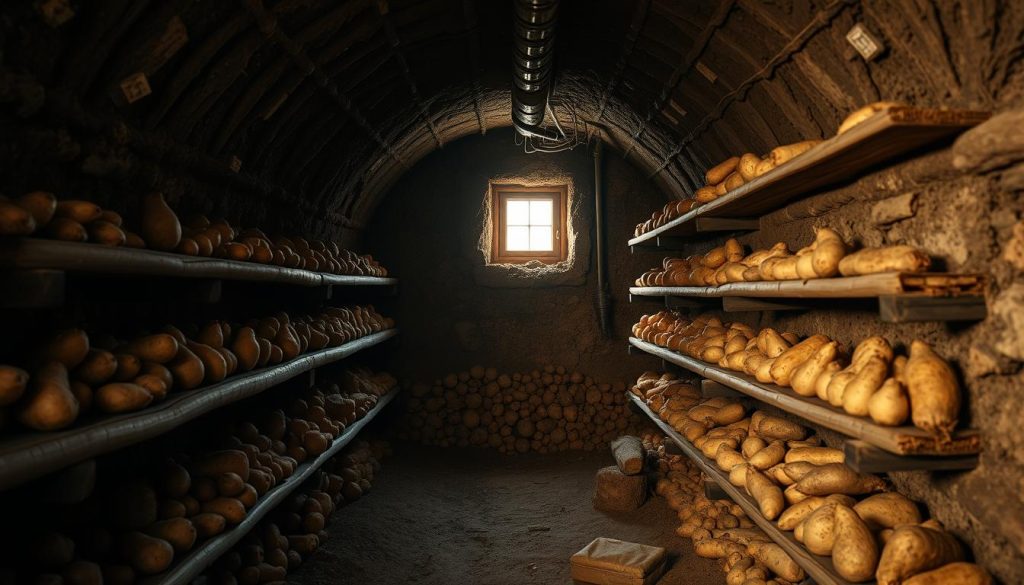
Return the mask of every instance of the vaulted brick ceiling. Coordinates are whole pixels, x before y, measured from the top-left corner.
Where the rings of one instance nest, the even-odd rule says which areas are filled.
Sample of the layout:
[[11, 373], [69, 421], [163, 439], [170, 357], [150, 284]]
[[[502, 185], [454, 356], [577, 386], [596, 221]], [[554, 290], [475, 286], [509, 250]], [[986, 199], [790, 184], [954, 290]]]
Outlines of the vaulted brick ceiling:
[[[358, 230], [395, 179], [431, 151], [463, 136], [510, 124], [512, 10], [510, 0], [245, 0], [240, 2], [190, 0], [75, 2], [76, 17], [56, 28], [48, 27], [29, 2], [6, 7], [4, 72], [31, 75], [69, 110], [83, 110], [100, 120], [120, 120], [141, 138], [216, 175], [235, 156], [241, 163], [240, 178], [265, 195], [302, 203], [301, 209]], [[884, 98], [934, 104], [988, 107], [1000, 97], [986, 91], [992, 77], [1010, 75], [1008, 64], [990, 55], [972, 58], [964, 46], [985, 22], [966, 18], [956, 5], [948, 8], [895, 0], [716, 0], [563, 0], [558, 29], [556, 98], [571, 104], [599, 135], [646, 172], [669, 194], [681, 197], [700, 184], [701, 171], [725, 157], [747, 151], [763, 152], [783, 142], [829, 136], [845, 114], [862, 104]], [[887, 57], [867, 65], [847, 43], [845, 32], [861, 21], [887, 41]], [[142, 70], [153, 93], [129, 105], [120, 96], [119, 82]], [[995, 2], [1003, 16], [1020, 18], [1020, 6]]]

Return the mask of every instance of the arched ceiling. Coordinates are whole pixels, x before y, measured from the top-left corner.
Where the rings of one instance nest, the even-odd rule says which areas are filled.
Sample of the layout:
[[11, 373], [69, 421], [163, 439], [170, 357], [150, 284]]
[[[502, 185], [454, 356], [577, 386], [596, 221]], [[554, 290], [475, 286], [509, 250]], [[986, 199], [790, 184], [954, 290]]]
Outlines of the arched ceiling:
[[[430, 152], [460, 137], [510, 124], [512, 0], [117, 0], [71, 4], [75, 16], [63, 24], [47, 26], [40, 7], [67, 4], [49, 0], [3, 7], [4, 74], [29, 75], [64, 103], [63, 114], [122, 121], [138, 141], [216, 175], [235, 157], [241, 163], [240, 182], [357, 230], [396, 178]], [[983, 27], [956, 6], [887, 0], [561, 0], [558, 34], [555, 97], [572, 104], [596, 133], [641, 168], [669, 194], [682, 196], [700, 185], [703, 170], [726, 156], [750, 150], [763, 152], [782, 142], [828, 136], [847, 111], [880, 98], [986, 107], [996, 99], [984, 77], [1009, 72], [998, 59], [962, 57], [959, 35]], [[866, 64], [845, 40], [846, 31], [861, 21], [886, 42], [887, 58]], [[128, 105], [120, 95], [119, 82], [138, 72], [145, 73], [152, 93]], [[994, 2], [1017, 18], [1021, 10]]]

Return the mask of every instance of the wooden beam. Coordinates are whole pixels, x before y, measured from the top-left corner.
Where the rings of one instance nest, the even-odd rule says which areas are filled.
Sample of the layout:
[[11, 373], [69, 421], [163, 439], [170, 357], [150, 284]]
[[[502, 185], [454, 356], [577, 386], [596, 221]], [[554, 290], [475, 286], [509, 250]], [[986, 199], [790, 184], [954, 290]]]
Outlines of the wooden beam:
[[652, 178], [659, 173], [687, 146], [724, 115], [726, 110], [755, 84], [763, 80], [771, 78], [777, 68], [799, 50], [816, 34], [828, 26], [836, 15], [845, 8], [854, 4], [857, 0], [839, 0], [815, 14], [814, 18], [796, 35], [789, 40], [783, 47], [767, 64], [737, 87], [722, 97], [714, 111], [710, 113], [686, 136], [680, 140], [661, 164], [648, 178]]
[[478, 22], [476, 13], [475, 0], [463, 0], [463, 16], [466, 27], [466, 32], [468, 37], [469, 53], [472, 79], [474, 107], [481, 135], [485, 135], [487, 130], [486, 121], [482, 107], [482, 96], [483, 92], [480, 80], [481, 63], [480, 56], [480, 43], [478, 29]]
[[405, 164], [391, 144], [384, 140], [380, 133], [363, 115], [352, 101], [322, 69], [307, 54], [301, 45], [292, 39], [280, 29], [277, 19], [265, 9], [261, 0], [245, 0], [244, 4], [248, 11], [256, 18], [261, 32], [268, 38], [272, 40], [288, 54], [294, 66], [307, 75], [312, 76], [321, 88], [392, 158], [399, 162]]
[[401, 40], [389, 16], [389, 9], [388, 0], [377, 0], [377, 9], [384, 30], [389, 42], [392, 57], [398, 64], [404, 78], [408, 84], [413, 103], [419, 111], [420, 116], [426, 125], [439, 148], [443, 148], [443, 142], [432, 119], [428, 108], [421, 97], [407, 61], [401, 47]]
[[883, 322], [894, 323], [929, 321], [965, 321], [984, 320], [987, 315], [986, 297], [979, 295], [953, 296], [941, 297], [925, 295], [886, 295], [879, 297], [879, 307], [880, 317]]
[[608, 101], [615, 89], [626, 67], [630, 55], [643, 28], [647, 16], [650, 0], [642, 0], [637, 3], [629, 29], [625, 37], [620, 55], [607, 84], [603, 91], [599, 101], [597, 120], [602, 119]]
[[864, 441], [855, 439], [847, 439], [844, 443], [843, 447], [845, 462], [848, 466], [861, 473], [885, 473], [899, 471], [927, 470], [932, 471], [951, 471], [968, 470], [977, 467], [979, 458], [977, 454], [959, 456], [939, 457], [896, 455], [878, 448]]
[[737, 218], [715, 217], [699, 217], [695, 219], [695, 231], [699, 233], [729, 231], [754, 231], [760, 229], [760, 220], [757, 218]]
[[[716, 10], [689, 51], [677, 65], [670, 76], [665, 82], [658, 96], [652, 104], [633, 137], [635, 142], [640, 138], [653, 118], [662, 108], [680, 81], [699, 59], [714, 35], [724, 24], [735, 3], [735, 0], [726, 0], [719, 3]], [[632, 149], [632, 143], [629, 148]]]

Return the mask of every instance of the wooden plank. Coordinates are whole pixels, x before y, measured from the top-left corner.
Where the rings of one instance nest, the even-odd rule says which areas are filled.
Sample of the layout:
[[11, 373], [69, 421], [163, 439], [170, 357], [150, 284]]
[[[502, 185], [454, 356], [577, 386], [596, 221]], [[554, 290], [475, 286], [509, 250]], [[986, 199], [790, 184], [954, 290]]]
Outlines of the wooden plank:
[[816, 398], [800, 396], [790, 389], [758, 382], [749, 376], [717, 367], [633, 337], [628, 340], [632, 346], [712, 380], [722, 383], [764, 403], [801, 417], [812, 423], [867, 442], [886, 451], [899, 455], [925, 455], [942, 456], [975, 454], [980, 451], [980, 437], [977, 431], [968, 430], [957, 431], [950, 443], [944, 443], [926, 431], [913, 426], [887, 427], [875, 424], [869, 418], [852, 416]]
[[701, 233], [731, 231], [755, 231], [760, 229], [760, 220], [756, 218], [751, 219], [745, 218], [713, 217], [697, 217], [694, 221], [694, 225], [696, 233]]
[[986, 112], [905, 107], [895, 107], [876, 114], [843, 134], [822, 142], [802, 155], [704, 205], [700, 206], [654, 230], [629, 240], [630, 247], [662, 236], [692, 233], [694, 220], [700, 217], [749, 217], [761, 215], [779, 208], [791, 201], [826, 187], [856, 179], [878, 165], [925, 147], [938, 145], [967, 129], [984, 121], [991, 115]]
[[779, 529], [775, 522], [767, 520], [761, 513], [757, 503], [752, 497], [729, 482], [727, 477], [717, 468], [716, 464], [705, 457], [703, 453], [659, 417], [637, 396], [629, 394], [629, 398], [668, 436], [676, 443], [690, 459], [736, 503], [740, 506], [753, 522], [765, 532], [769, 538], [783, 548], [806, 573], [820, 585], [849, 585], [849, 583], [837, 575], [829, 558], [812, 554], [793, 538], [792, 534]]
[[397, 285], [397, 279], [362, 276], [337, 275], [249, 262], [243, 262], [224, 259], [190, 256], [147, 250], [30, 238], [21, 238], [0, 242], [0, 267], [36, 269], [40, 268], [80, 272], [140, 276], [144, 275], [189, 278], [205, 278], [278, 283], [305, 286], [340, 285], [344, 286]]
[[923, 296], [921, 292], [927, 290], [928, 296], [979, 296], [984, 288], [985, 276], [976, 274], [921, 273], [917, 274], [891, 272], [859, 276], [804, 280], [737, 282], [716, 286], [646, 287], [629, 287], [630, 294], [642, 296], [719, 297], [795, 298], [874, 298], [889, 295], [910, 295]]
[[952, 457], [938, 457], [895, 455], [880, 449], [864, 441], [855, 439], [849, 439], [844, 442], [843, 450], [845, 455], [845, 463], [852, 468], [862, 473], [885, 473], [897, 471], [929, 470], [934, 471], [953, 471], [974, 469], [978, 464], [979, 458], [977, 454]]
[[245, 518], [242, 522], [195, 548], [166, 572], [140, 581], [141, 585], [188, 585], [201, 575], [206, 568], [231, 549], [255, 527], [269, 512], [273, 510], [329, 460], [336, 455], [358, 435], [398, 393], [397, 388], [381, 397], [373, 408], [363, 417], [347, 428], [334, 440], [329, 448], [314, 460], [300, 465], [292, 475], [263, 495], [247, 513]]
[[192, 391], [173, 393], [166, 401], [137, 412], [100, 418], [63, 431], [26, 433], [7, 437], [0, 441], [0, 490], [37, 478], [75, 463], [158, 436], [202, 415], [235, 402], [255, 395], [317, 367], [338, 361], [397, 335], [396, 329], [379, 332], [339, 346], [303, 355], [285, 363], [231, 377], [220, 383], [198, 388]]
[[936, 297], [936, 296], [920, 295], [884, 295], [879, 297], [879, 307], [880, 317], [883, 322], [896, 323], [931, 321], [963, 321], [984, 320], [987, 315], [987, 308], [984, 296], [954, 296]]
[[727, 312], [775, 311], [807, 310], [812, 308], [808, 303], [795, 300], [781, 300], [769, 301], [762, 298], [726, 296], [722, 298], [723, 310]]

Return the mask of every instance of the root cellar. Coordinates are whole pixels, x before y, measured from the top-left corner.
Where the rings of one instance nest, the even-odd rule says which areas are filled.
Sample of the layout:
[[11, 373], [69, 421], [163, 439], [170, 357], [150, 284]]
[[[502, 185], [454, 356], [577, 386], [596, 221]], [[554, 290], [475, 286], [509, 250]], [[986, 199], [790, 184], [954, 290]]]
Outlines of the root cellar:
[[671, 0], [249, 0], [243, 3], [40, 0], [0, 5], [0, 387], [0, 509], [8, 537], [0, 555], [0, 585], [554, 584], [605, 585], [1013, 585], [1024, 583], [1024, 368], [1024, 7], [1016, 2]]

